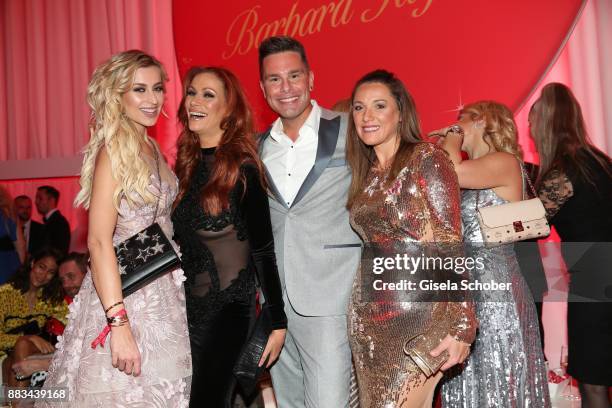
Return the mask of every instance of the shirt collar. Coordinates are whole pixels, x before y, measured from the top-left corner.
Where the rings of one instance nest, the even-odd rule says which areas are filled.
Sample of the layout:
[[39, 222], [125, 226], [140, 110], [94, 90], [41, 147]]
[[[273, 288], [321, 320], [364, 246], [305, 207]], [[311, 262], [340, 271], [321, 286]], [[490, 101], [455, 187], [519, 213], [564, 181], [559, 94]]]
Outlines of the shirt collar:
[[53, 213], [54, 213], [59, 209], [55, 208], [51, 210], [46, 214], [45, 214], [44, 218], [49, 219]]
[[[318, 131], [321, 114], [321, 109], [315, 100], [311, 100], [312, 109], [309, 115], [299, 131], [299, 136], [298, 140], [306, 134], [311, 134], [318, 135]], [[282, 139], [287, 137], [284, 132], [282, 122], [280, 116], [273, 124], [270, 131], [270, 135], [274, 141], [278, 143]], [[306, 128], [312, 129], [313, 133], [302, 131]]]

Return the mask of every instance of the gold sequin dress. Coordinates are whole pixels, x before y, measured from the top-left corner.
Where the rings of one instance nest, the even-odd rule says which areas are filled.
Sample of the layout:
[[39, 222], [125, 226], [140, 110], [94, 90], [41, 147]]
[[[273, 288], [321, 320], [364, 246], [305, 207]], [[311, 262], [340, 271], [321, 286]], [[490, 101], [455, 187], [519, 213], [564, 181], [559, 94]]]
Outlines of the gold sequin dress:
[[[388, 170], [371, 169], [366, 180], [364, 191], [357, 198], [350, 211], [351, 224], [362, 239], [366, 248], [371, 244], [392, 249], [421, 242], [438, 243], [461, 243], [461, 222], [459, 186], [455, 171], [445, 152], [430, 143], [419, 143], [414, 148], [412, 155], [393, 181], [387, 184]], [[407, 405], [401, 402], [409, 389], [421, 386], [424, 378], [419, 368], [403, 352], [404, 343], [413, 336], [440, 322], [432, 317], [433, 310], [438, 310], [442, 303], [426, 301], [419, 290], [408, 292], [385, 292], [385, 301], [371, 301], [368, 297], [362, 274], [357, 272], [349, 308], [349, 331], [351, 347], [355, 364], [361, 404], [362, 408], [398, 408]], [[445, 317], [450, 320], [450, 333], [459, 340], [472, 343], [476, 328], [472, 304], [468, 302], [443, 303], [446, 312]]]

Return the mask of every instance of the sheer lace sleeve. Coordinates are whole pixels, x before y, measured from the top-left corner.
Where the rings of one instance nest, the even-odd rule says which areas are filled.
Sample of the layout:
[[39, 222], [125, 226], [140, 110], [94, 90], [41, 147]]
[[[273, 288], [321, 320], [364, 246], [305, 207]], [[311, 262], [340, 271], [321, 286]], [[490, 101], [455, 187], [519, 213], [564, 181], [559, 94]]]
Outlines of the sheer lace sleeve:
[[284, 303], [282, 299], [282, 290], [277, 268], [267, 192], [261, 185], [257, 169], [253, 165], [244, 166], [246, 182], [246, 193], [244, 199], [244, 211], [252, 258], [265, 300], [264, 310], [270, 315], [273, 329], [287, 328], [287, 320], [284, 310]]
[[568, 200], [573, 196], [573, 185], [565, 173], [555, 169], [550, 171], [543, 180], [538, 190], [538, 194], [546, 210], [548, 219], [553, 218], [563, 205]]
[[[460, 189], [457, 176], [452, 163], [444, 151], [437, 148], [430, 148], [423, 156], [421, 162], [421, 183], [426, 204], [429, 210], [431, 226], [435, 243], [442, 251], [439, 256], [450, 256], [454, 257], [463, 256], [460, 244], [462, 240], [461, 209]], [[477, 322], [475, 316], [474, 305], [472, 301], [467, 300], [462, 302], [448, 302], [446, 312], [454, 317], [451, 329], [449, 334], [458, 340], [467, 343], [473, 343], [476, 334]]]

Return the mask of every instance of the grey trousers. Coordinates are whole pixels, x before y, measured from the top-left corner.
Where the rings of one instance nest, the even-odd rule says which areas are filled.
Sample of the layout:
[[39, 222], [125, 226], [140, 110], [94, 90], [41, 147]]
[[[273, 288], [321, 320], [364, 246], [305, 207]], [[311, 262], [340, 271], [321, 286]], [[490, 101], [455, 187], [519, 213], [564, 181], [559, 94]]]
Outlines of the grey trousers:
[[349, 406], [351, 374], [351, 354], [347, 334], [347, 315], [315, 317], [302, 316], [295, 311], [285, 296], [285, 309], [288, 319], [288, 328], [284, 347], [278, 360], [271, 370], [273, 384], [279, 408], [344, 408]]

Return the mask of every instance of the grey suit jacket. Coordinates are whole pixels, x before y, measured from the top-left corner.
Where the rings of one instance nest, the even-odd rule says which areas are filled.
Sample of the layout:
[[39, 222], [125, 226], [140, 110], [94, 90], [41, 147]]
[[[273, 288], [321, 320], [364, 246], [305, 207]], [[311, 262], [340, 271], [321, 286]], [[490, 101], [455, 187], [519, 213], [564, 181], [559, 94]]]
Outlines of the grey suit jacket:
[[[271, 216], [279, 273], [283, 289], [296, 312], [306, 316], [326, 316], [346, 314], [353, 280], [357, 269], [361, 251], [360, 240], [350, 226], [346, 204], [351, 175], [345, 159], [345, 148], [347, 121], [346, 115], [323, 109], [321, 115], [315, 164], [307, 176], [291, 206], [287, 207], [268, 172], [268, 179], [271, 195], [269, 199]], [[266, 145], [270, 143], [269, 130], [261, 135], [259, 148], [261, 158], [265, 153]]]

